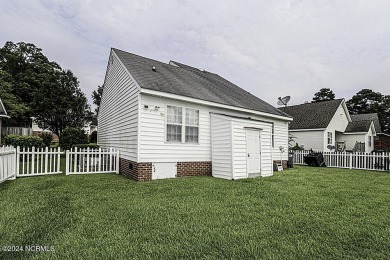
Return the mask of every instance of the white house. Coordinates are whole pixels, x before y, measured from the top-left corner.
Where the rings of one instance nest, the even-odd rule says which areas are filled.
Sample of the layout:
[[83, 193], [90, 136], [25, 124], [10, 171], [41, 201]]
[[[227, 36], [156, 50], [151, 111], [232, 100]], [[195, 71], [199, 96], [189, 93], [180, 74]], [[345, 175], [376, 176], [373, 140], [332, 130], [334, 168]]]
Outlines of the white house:
[[2, 119], [5, 118], [9, 118], [9, 117], [5, 108], [1, 99], [0, 97], [0, 144], [1, 146], [2, 130]]
[[120, 172], [137, 180], [146, 180], [186, 176], [208, 175], [229, 179], [236, 179], [260, 176], [271, 176], [273, 172], [273, 160], [287, 160], [287, 152], [281, 153], [280, 146], [287, 150], [288, 142], [288, 123], [292, 118], [265, 102], [216, 74], [175, 62], [164, 63], [132, 54], [116, 49], [112, 49], [109, 57], [99, 114], [98, 144], [103, 147], [112, 147], [120, 150]]
[[280, 109], [294, 118], [294, 121], [289, 124], [289, 131], [292, 137], [294, 137], [293, 141], [308, 150], [311, 149], [317, 151], [331, 151], [335, 147], [342, 145], [345, 150], [371, 152], [374, 148], [374, 136], [376, 136], [375, 121], [371, 119], [367, 119], [366, 115], [350, 115], [344, 99], [337, 99], [337, 100], [309, 103], [293, 106], [288, 106]]

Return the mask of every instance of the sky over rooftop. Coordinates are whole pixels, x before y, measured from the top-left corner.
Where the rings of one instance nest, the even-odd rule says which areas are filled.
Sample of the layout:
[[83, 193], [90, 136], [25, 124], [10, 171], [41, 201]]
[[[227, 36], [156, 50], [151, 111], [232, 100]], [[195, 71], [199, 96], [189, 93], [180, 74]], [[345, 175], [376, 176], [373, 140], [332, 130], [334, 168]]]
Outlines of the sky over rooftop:
[[216, 1], [155, 0], [143, 1], [48, 1], [43, 0], [29, 1], [2, 1], [0, 11], [0, 46], [7, 41], [32, 43], [43, 49], [43, 53], [51, 60], [58, 62], [64, 68], [71, 69], [79, 79], [81, 87], [89, 98], [93, 90], [103, 83], [110, 48], [114, 47], [143, 56], [165, 62], [173, 60], [215, 72], [271, 104], [276, 106], [278, 96], [292, 95], [291, 104], [298, 104], [311, 99], [314, 93], [324, 87], [332, 88], [338, 98], [349, 98], [364, 87], [390, 95], [390, 1], [371, 0], [367, 1], [352, 0], [334, 1], [234, 1], [230, 0]]

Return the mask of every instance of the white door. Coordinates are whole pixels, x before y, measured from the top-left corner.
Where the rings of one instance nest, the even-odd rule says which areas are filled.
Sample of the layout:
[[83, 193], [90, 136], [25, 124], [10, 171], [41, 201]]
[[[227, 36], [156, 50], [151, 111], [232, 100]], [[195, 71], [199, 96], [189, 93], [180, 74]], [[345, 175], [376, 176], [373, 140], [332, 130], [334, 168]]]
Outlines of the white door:
[[177, 173], [177, 168], [176, 163], [153, 163], [152, 166], [152, 180], [161, 179], [171, 178], [175, 178]]
[[260, 168], [260, 162], [261, 158], [260, 153], [260, 131], [258, 130], [247, 129], [246, 133], [247, 155], [247, 171], [248, 177], [256, 177], [260, 176], [261, 171]]

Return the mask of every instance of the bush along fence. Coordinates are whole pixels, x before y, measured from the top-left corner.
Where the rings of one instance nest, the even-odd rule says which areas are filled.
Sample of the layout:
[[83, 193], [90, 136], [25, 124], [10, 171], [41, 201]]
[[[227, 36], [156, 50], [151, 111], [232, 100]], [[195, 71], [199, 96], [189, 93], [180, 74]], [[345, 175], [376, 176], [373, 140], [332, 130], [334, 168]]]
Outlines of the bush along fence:
[[[390, 153], [374, 153], [376, 152], [370, 153], [356, 152], [352, 153], [346, 152], [322, 152], [324, 159], [326, 167], [346, 168], [353, 169], [373, 170], [382, 171], [390, 171]], [[303, 151], [295, 150], [293, 156], [293, 160], [294, 164], [304, 164], [304, 157], [310, 153], [310, 151], [302, 150]]]
[[5, 146], [0, 147], [0, 183], [6, 180], [18, 177], [46, 175], [51, 174], [59, 174], [63, 173], [62, 166], [65, 160], [65, 175], [75, 174], [98, 173], [107, 173], [112, 172], [119, 173], [119, 151], [115, 150], [111, 148], [107, 149], [100, 148], [96, 149], [86, 148], [72, 148], [71, 150], [61, 151], [60, 148], [51, 148], [47, 147], [43, 148], [25, 148]]

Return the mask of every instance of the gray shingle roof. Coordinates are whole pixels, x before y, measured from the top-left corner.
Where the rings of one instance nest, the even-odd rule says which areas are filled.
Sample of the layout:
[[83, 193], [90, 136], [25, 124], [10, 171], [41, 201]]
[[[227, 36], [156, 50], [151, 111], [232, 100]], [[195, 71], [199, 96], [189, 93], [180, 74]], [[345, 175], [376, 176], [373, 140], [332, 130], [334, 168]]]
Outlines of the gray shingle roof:
[[[175, 62], [176, 66], [143, 57], [116, 49], [112, 49], [140, 86], [141, 88], [159, 91], [198, 99], [263, 112], [275, 115], [289, 117], [278, 109], [223, 78], [216, 74], [205, 71], [201, 71], [195, 68]], [[152, 71], [152, 67], [156, 67], [156, 71]]]
[[[382, 132], [379, 120], [377, 113], [368, 113], [370, 114], [365, 114], [351, 115], [351, 118], [353, 122], [356, 121], [373, 121], [375, 129], [376, 132], [378, 133], [382, 133]], [[367, 130], [368, 132], [368, 129]]]
[[337, 109], [340, 105], [344, 99], [335, 99], [337, 100], [326, 101], [311, 103], [307, 103], [299, 105], [283, 107], [279, 108], [279, 109], [293, 117], [293, 121], [290, 123], [289, 128], [290, 130], [299, 129], [315, 129], [326, 128], [329, 124], [335, 113]]
[[369, 129], [371, 125], [372, 121], [368, 120], [363, 120], [361, 121], [353, 121], [349, 123], [345, 131], [346, 133], [361, 132], [368, 132]]

